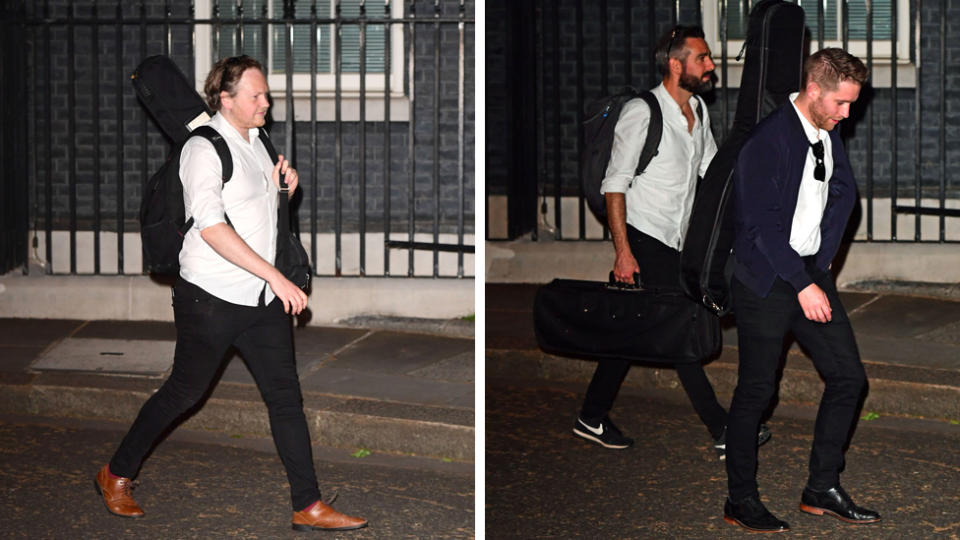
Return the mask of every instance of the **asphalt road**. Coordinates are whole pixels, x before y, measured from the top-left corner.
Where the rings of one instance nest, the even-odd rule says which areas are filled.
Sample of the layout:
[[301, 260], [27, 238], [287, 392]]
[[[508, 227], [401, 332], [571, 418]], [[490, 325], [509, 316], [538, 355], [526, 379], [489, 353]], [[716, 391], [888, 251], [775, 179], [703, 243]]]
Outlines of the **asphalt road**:
[[[689, 405], [670, 392], [657, 396], [620, 395], [611, 415], [624, 432], [638, 440], [632, 449], [621, 451], [602, 449], [571, 434], [583, 388], [556, 383], [488, 380], [486, 391], [486, 538], [506, 539], [519, 538], [679, 538], [688, 539], [741, 538], [745, 532], [722, 521], [722, 507], [726, 494], [726, 472], [710, 447], [709, 436]], [[759, 480], [762, 499], [773, 513], [793, 526], [783, 537], [865, 539], [960, 538], [960, 425], [922, 420], [885, 418], [860, 422], [852, 440], [841, 482], [857, 503], [882, 513], [883, 521], [868, 525], [848, 525], [835, 519], [808, 515], [798, 510], [812, 439], [814, 408], [781, 405], [770, 420], [774, 438], [760, 450]]]
[[359, 459], [342, 450], [314, 449], [320, 485], [326, 500], [336, 491], [340, 494], [333, 507], [349, 514], [363, 516], [371, 522], [367, 529], [341, 533], [292, 531], [288, 488], [282, 466], [269, 440], [235, 441], [223, 436], [185, 433], [182, 429], [158, 446], [140, 473], [134, 495], [147, 514], [142, 519], [125, 519], [108, 514], [92, 483], [97, 470], [110, 458], [126, 427], [118, 424], [23, 417], [0, 417], [0, 536], [7, 538], [55, 539], [134, 538], [142, 539], [279, 538], [369, 539], [374, 538], [470, 538], [474, 536], [474, 484], [472, 464], [376, 455]]

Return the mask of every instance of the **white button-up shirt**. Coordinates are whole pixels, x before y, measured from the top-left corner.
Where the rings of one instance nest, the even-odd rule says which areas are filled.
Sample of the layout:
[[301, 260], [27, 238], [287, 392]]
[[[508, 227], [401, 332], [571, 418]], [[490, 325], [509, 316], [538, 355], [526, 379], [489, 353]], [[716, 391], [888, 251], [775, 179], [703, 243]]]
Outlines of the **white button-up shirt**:
[[800, 256], [816, 255], [821, 244], [820, 224], [828, 199], [829, 192], [828, 183], [833, 171], [832, 142], [827, 131], [816, 127], [807, 120], [794, 103], [800, 93], [793, 93], [788, 97], [802, 124], [806, 137], [810, 143], [815, 143], [819, 140], [823, 142], [824, 152], [825, 180], [821, 182], [814, 178], [816, 159], [811, 148], [808, 152], [802, 175], [795, 212], [793, 218], [789, 244]]
[[[278, 189], [271, 180], [273, 165], [268, 152], [259, 138], [257, 129], [248, 130], [249, 143], [219, 112], [206, 124], [217, 130], [227, 143], [233, 161], [233, 172], [229, 181], [224, 185], [220, 158], [211, 142], [201, 137], [193, 137], [184, 145], [180, 160], [180, 175], [184, 188], [184, 202], [187, 219], [194, 217], [194, 225], [186, 234], [179, 257], [181, 277], [219, 298], [232, 303], [247, 306], [256, 306], [265, 281], [225, 259], [217, 253], [203, 239], [200, 230], [224, 222], [226, 214], [237, 233], [259, 256], [273, 264], [276, 250]], [[263, 296], [268, 305], [275, 296], [268, 285]]]
[[692, 132], [688, 130], [688, 122], [679, 105], [661, 84], [652, 90], [660, 105], [663, 118], [663, 132], [658, 152], [640, 176], [634, 177], [651, 116], [647, 103], [639, 98], [631, 100], [624, 105], [616, 126], [611, 155], [601, 187], [601, 193], [625, 193], [626, 205], [626, 220], [629, 225], [675, 249], [680, 249], [686, 234], [693, 205], [698, 175], [703, 177], [718, 148], [710, 129], [709, 113], [704, 109], [702, 123], [696, 110], [700, 101], [692, 95], [689, 102], [694, 114], [695, 123]]

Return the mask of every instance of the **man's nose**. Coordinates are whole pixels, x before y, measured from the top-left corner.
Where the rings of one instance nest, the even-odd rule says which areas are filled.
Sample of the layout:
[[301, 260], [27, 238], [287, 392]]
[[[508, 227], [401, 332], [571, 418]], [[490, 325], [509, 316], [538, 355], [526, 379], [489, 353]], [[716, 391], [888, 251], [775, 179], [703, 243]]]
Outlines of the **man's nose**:
[[706, 58], [706, 63], [708, 71], [714, 71], [716, 66], [715, 63], [711, 57]]
[[850, 104], [844, 104], [841, 108], [840, 112], [843, 118], [847, 118], [849, 117], [850, 109]]

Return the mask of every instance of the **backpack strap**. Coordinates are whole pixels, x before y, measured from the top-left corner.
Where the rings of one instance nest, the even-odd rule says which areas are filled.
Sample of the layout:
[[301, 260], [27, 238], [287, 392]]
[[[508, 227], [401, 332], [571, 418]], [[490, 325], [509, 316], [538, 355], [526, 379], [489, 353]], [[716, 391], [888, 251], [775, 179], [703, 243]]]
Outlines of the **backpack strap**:
[[[200, 136], [208, 140], [214, 147], [220, 159], [222, 172], [221, 175], [223, 184], [226, 184], [232, 176], [233, 168], [232, 157], [226, 142], [223, 138], [221, 134], [212, 127], [208, 125], [202, 125], [193, 130], [189, 137]], [[191, 216], [180, 229], [181, 236], [185, 236], [194, 223], [194, 218]], [[228, 225], [233, 226], [228, 216], [224, 214], [225, 219]]]
[[698, 105], [696, 111], [697, 114], [702, 125], [704, 121], [705, 108], [706, 108], [704, 101], [699, 95], [694, 94], [695, 98], [697, 99]]
[[271, 159], [275, 165], [278, 160], [278, 155], [267, 132], [262, 128], [258, 128], [259, 134], [259, 138], [264, 145]]
[[[278, 195], [278, 221], [277, 252], [279, 258], [279, 252], [285, 248], [288, 243], [284, 241], [290, 234], [289, 197], [291, 196], [287, 190], [287, 185], [284, 178], [285, 174], [280, 174], [279, 180], [281, 189]], [[278, 155], [267, 132], [261, 127], [259, 130], [259, 136], [274, 164], [278, 163]]]
[[220, 159], [222, 168], [222, 179], [224, 184], [230, 180], [233, 170], [232, 158], [227, 144], [222, 135], [209, 125], [204, 125], [198, 127], [191, 132], [191, 137], [199, 135], [206, 139], [212, 143]]
[[651, 161], [658, 153], [658, 148], [662, 137], [663, 123], [662, 111], [656, 98], [650, 91], [645, 91], [640, 93], [638, 97], [642, 99], [648, 104], [651, 114], [646, 137], [634, 176], [639, 176], [644, 171]]

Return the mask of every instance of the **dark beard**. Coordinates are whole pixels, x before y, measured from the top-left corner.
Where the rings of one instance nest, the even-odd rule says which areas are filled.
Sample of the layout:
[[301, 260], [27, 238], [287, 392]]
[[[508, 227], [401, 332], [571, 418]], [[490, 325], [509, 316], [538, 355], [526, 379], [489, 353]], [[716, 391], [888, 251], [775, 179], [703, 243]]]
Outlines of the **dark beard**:
[[706, 81], [683, 72], [678, 82], [679, 87], [694, 94], [700, 94], [708, 92], [714, 88], [712, 77]]

